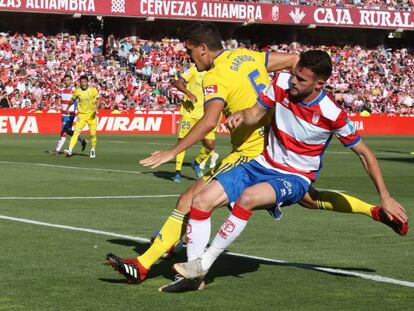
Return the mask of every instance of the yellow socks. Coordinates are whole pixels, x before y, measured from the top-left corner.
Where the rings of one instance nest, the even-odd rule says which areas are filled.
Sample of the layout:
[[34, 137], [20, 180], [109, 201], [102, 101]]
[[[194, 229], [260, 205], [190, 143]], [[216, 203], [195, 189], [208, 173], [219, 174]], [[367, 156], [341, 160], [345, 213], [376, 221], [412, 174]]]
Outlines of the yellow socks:
[[183, 163], [183, 162], [185, 155], [185, 151], [182, 152], [176, 155], [176, 171], [181, 171]]
[[91, 145], [91, 149], [96, 149], [97, 139], [96, 131], [95, 133], [92, 133], [91, 131], [91, 137], [90, 141]]
[[80, 131], [76, 130], [75, 130], [73, 135], [70, 141], [69, 146], [69, 150], [73, 150], [73, 149], [77, 142], [79, 134], [80, 134]]
[[152, 265], [178, 241], [181, 239], [185, 232], [187, 221], [186, 215], [182, 213], [177, 210], [174, 210], [165, 223], [161, 229], [158, 235], [149, 249], [143, 254], [137, 258], [140, 263], [144, 268], [149, 270]]
[[358, 214], [362, 214], [367, 216], [372, 217], [371, 212], [371, 208], [375, 206], [351, 196], [342, 193], [330, 191], [318, 191], [317, 200], [317, 207], [320, 209], [330, 210], [338, 212]]
[[199, 153], [196, 158], [196, 163], [199, 164], [208, 159], [210, 155], [211, 155], [215, 152], [212, 150], [208, 149], [204, 146], [202, 146], [202, 147], [199, 152]]

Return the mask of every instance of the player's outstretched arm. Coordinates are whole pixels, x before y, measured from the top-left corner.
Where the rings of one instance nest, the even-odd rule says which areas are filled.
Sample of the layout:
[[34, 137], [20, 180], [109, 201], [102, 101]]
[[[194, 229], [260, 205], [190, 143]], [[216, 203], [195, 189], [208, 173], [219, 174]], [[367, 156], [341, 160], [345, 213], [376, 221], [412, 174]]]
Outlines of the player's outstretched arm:
[[300, 58], [298, 54], [292, 53], [270, 52], [268, 57], [267, 70], [269, 72], [274, 72], [282, 70], [288, 70], [293, 73], [293, 69], [296, 65]]
[[220, 100], [214, 100], [205, 105], [204, 110], [204, 115], [194, 126], [187, 134], [187, 135], [171, 148], [167, 150], [163, 151], [157, 151], [153, 152], [151, 156], [139, 161], [139, 165], [140, 164], [146, 167], [155, 168], [173, 159], [179, 153], [188, 148], [197, 142], [201, 140], [211, 131], [215, 128], [218, 122], [221, 115], [221, 112], [224, 106], [224, 102]]
[[380, 196], [381, 204], [388, 216], [391, 220], [395, 218], [402, 222], [407, 222], [408, 218], [404, 209], [398, 202], [391, 197], [385, 184], [379, 164], [375, 156], [371, 150], [361, 141], [355, 146], [351, 149], [359, 156], [362, 163], [369, 176], [370, 176], [377, 189]]
[[228, 117], [226, 121], [226, 126], [230, 129], [228, 130], [233, 130], [242, 124], [247, 125], [251, 125], [258, 124], [267, 113], [268, 112], [259, 105], [257, 104], [250, 108], [242, 110]]
[[172, 85], [187, 96], [191, 101], [191, 102], [196, 103], [198, 99], [197, 98], [197, 97], [186, 88], [186, 84], [182, 78], [175, 80]]

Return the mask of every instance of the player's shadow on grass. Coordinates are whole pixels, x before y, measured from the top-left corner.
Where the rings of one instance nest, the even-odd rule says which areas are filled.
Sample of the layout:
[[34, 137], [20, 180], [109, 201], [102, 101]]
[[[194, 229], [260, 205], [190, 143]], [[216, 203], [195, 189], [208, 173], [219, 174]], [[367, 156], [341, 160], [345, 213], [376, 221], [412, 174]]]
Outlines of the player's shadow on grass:
[[388, 153], [396, 155], [399, 154], [403, 155], [405, 157], [397, 157], [399, 156], [393, 157], [384, 157], [378, 156], [377, 158], [378, 160], [395, 162], [406, 163], [414, 163], [414, 155], [412, 155], [408, 152], [404, 151], [386, 150], [377, 150], [380, 152]]
[[[52, 153], [54, 152], [50, 150], [47, 150], [44, 152], [54, 156], [62, 156], [60, 155], [66, 156], [63, 154], [65, 153], [61, 151], [56, 154]], [[71, 157], [76, 156], [85, 156], [89, 157], [89, 154], [81, 153], [79, 153], [73, 152]]]
[[[157, 171], [155, 172], [149, 171], [145, 172], [142, 172], [142, 174], [145, 174], [152, 175], [158, 178], [165, 179], [171, 181], [173, 181], [175, 174], [175, 172], [167, 171]], [[182, 175], [182, 178], [186, 180], [194, 181], [197, 179], [195, 178], [184, 175]]]
[[[261, 265], [267, 265], [283, 267], [293, 267], [303, 269], [312, 270], [318, 272], [344, 277], [355, 277], [351, 275], [342, 273], [338, 270], [347, 271], [370, 272], [376, 272], [372, 269], [356, 267], [343, 267], [316, 265], [304, 263], [282, 261], [278, 262], [256, 258], [250, 258], [243, 256], [225, 252], [217, 260], [206, 277], [206, 283], [210, 283], [214, 282], [215, 278], [233, 276], [233, 277], [242, 278], [244, 274], [257, 271]], [[175, 274], [172, 270], [172, 265], [177, 262], [181, 262], [186, 261], [185, 249], [170, 260], [161, 260], [151, 268], [149, 278], [160, 276], [173, 280]], [[149, 243], [142, 243], [129, 240], [119, 239], [113, 239], [108, 241], [115, 244], [131, 247], [138, 254], [144, 253], [149, 247]], [[117, 283], [126, 283], [126, 280], [121, 281], [118, 279], [100, 279], [103, 281]]]
[[[346, 271], [371, 272], [375, 272], [375, 270], [369, 268], [351, 267], [345, 267], [329, 266], [309, 264], [305, 263], [282, 261], [278, 262], [256, 258], [250, 258], [226, 252], [219, 257], [207, 276], [206, 282], [208, 283], [212, 282], [217, 277], [228, 276], [243, 277], [240, 275], [249, 272], [257, 270], [260, 265], [266, 265], [284, 267], [292, 267], [320, 272], [343, 277], [354, 277], [354, 276], [340, 272], [339, 270]], [[250, 267], [249, 269], [245, 269], [245, 267]], [[253, 270], [252, 267], [256, 268]]]
[[395, 154], [407, 155], [408, 157], [409, 153], [410, 152], [395, 150], [393, 150], [379, 149], [378, 152], [382, 152], [386, 153]]
[[408, 163], [413, 164], [414, 162], [414, 156], [410, 156], [412, 157], [405, 157], [407, 158], [401, 157], [390, 158], [388, 157], [379, 157], [376, 159], [383, 161], [387, 161], [403, 163]]

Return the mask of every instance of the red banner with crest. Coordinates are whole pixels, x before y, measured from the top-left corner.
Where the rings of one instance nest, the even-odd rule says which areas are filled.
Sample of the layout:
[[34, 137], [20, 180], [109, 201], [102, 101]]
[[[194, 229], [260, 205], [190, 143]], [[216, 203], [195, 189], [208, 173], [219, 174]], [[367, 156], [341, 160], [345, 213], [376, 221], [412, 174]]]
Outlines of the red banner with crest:
[[366, 9], [358, 8], [337, 7], [303, 6], [281, 5], [266, 3], [257, 3], [230, 1], [167, 0], [0, 0], [0, 10], [6, 11], [50, 13], [75, 14], [110, 16], [124, 16], [157, 19], [178, 19], [241, 22], [248, 22], [299, 25], [331, 26], [336, 27], [379, 28], [414, 30], [414, 12], [407, 11]]

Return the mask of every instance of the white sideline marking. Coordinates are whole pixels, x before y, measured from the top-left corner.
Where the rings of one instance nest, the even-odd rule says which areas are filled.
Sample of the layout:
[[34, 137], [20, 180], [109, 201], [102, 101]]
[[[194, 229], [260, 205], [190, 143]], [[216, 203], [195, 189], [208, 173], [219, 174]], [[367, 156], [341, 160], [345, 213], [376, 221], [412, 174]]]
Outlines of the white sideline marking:
[[331, 273], [344, 275], [357, 277], [373, 281], [392, 284], [397, 285], [414, 288], [414, 282], [399, 280], [391, 278], [373, 274], [368, 274], [346, 270], [323, 267], [307, 264], [292, 263], [287, 261], [271, 259], [263, 257], [253, 256], [236, 253], [227, 252], [226, 254], [244, 258], [255, 259], [271, 263], [290, 264], [295, 264], [298, 266], [302, 266], [309, 269], [321, 271]]
[[12, 197], [14, 196], [6, 197], [0, 197], [0, 200], [74, 200], [83, 199], [81, 200], [90, 199], [127, 199], [148, 198], [158, 198], [173, 197], [177, 197], [180, 195], [172, 194], [170, 195], [142, 195], [120, 196], [81, 196], [59, 197]]
[[124, 173], [137, 174], [141, 174], [141, 172], [136, 171], [122, 170], [106, 168], [99, 168], [79, 167], [72, 166], [56, 165], [39, 163], [21, 162], [4, 161], [0, 161], [0, 164], [24, 165], [47, 167], [57, 168], [68, 169], [88, 170], [103, 171], [109, 172], [107, 171]]
[[95, 234], [128, 239], [141, 242], [148, 243], [150, 242], [150, 240], [146, 238], [137, 237], [109, 232], [99, 230], [77, 227], [69, 226], [54, 224], [43, 222], [36, 221], [27, 219], [11, 217], [2, 215], [0, 215], [0, 219], [8, 220], [18, 222], [31, 224], [43, 226], [56, 228], [70, 230], [75, 231], [86, 232]]
[[[308, 264], [300, 264], [282, 260], [272, 259], [264, 257], [253, 256], [229, 252], [225, 254], [239, 257], [259, 260], [271, 263], [288, 264], [299, 266], [319, 271], [357, 277], [368, 280], [373, 281], [392, 284], [407, 287], [414, 288], [414, 282], [399, 280], [378, 275], [361, 273], [359, 272], [350, 271], [325, 267], [316, 266]], [[91, 233], [99, 235], [103, 235], [112, 237], [123, 238], [130, 240], [146, 243], [150, 242], [148, 238], [137, 237], [126, 235], [98, 230], [85, 228], [69, 226], [54, 224], [26, 219], [0, 215], [0, 219], [37, 225], [62, 229], [83, 232]]]

